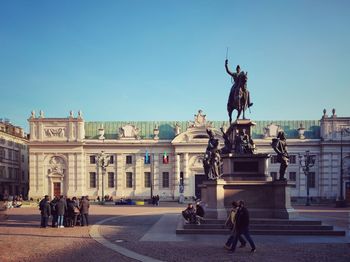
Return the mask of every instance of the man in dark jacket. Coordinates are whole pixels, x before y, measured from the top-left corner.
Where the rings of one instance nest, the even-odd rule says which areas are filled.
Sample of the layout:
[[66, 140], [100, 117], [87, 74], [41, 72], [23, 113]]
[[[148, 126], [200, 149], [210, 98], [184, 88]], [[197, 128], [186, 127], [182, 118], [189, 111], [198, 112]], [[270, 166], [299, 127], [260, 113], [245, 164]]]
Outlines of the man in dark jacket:
[[67, 211], [67, 204], [65, 198], [61, 195], [59, 200], [56, 205], [56, 210], [58, 218], [58, 228], [64, 228], [64, 216]]
[[57, 222], [58, 218], [56, 209], [56, 205], [58, 201], [59, 200], [57, 196], [55, 196], [53, 200], [50, 203], [51, 209], [52, 223], [52, 227], [56, 227]]
[[249, 213], [247, 209], [244, 205], [244, 201], [239, 201], [239, 207], [236, 215], [235, 228], [235, 236], [232, 245], [231, 251], [234, 252], [240, 235], [244, 235], [251, 247], [251, 252], [255, 252], [256, 251], [256, 247], [249, 233]]
[[46, 228], [48, 224], [48, 220], [50, 216], [51, 212], [51, 210], [49, 202], [49, 196], [47, 195], [45, 195], [44, 199], [40, 201], [39, 206], [39, 208], [41, 212], [41, 226], [42, 228]]
[[84, 226], [86, 223], [87, 227], [89, 224], [88, 219], [89, 207], [90, 207], [88, 199], [86, 197], [82, 197], [82, 200], [80, 204], [81, 223], [81, 226]]

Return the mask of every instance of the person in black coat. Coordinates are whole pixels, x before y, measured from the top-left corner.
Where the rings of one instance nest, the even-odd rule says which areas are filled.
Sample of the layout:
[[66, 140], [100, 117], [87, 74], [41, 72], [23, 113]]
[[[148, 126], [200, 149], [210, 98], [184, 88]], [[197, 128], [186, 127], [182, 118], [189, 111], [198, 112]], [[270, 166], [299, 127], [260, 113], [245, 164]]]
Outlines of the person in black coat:
[[187, 223], [192, 224], [197, 224], [197, 220], [196, 211], [192, 204], [190, 203], [186, 209], [182, 211], [182, 215], [186, 221]]
[[58, 201], [59, 200], [57, 196], [55, 196], [55, 197], [50, 203], [51, 210], [52, 222], [52, 227], [56, 227], [57, 222], [58, 218], [56, 209], [56, 205]]
[[67, 204], [65, 198], [62, 196], [60, 196], [60, 198], [56, 205], [56, 210], [58, 218], [58, 228], [64, 228], [64, 216], [67, 210]]
[[89, 224], [88, 217], [89, 211], [89, 207], [90, 207], [88, 199], [86, 197], [82, 197], [82, 200], [80, 204], [81, 223], [81, 226], [84, 226], [86, 223], [87, 227]]
[[244, 235], [251, 247], [251, 252], [255, 252], [256, 248], [256, 247], [249, 233], [249, 214], [248, 209], [244, 206], [244, 202], [242, 201], [243, 200], [239, 201], [239, 206], [238, 210], [236, 214], [235, 229], [235, 234], [232, 245], [231, 251], [234, 252], [240, 235]]
[[46, 228], [48, 224], [48, 220], [50, 216], [51, 212], [50, 204], [49, 203], [49, 199], [48, 195], [45, 195], [44, 199], [40, 201], [39, 206], [39, 208], [41, 212], [41, 226], [42, 228]]
[[202, 206], [198, 203], [196, 205], [196, 215], [200, 217], [201, 218], [203, 218], [205, 214], [205, 212]]
[[72, 227], [76, 226], [77, 222], [78, 215], [80, 214], [79, 206], [79, 202], [77, 198], [75, 197], [73, 197], [72, 200], [73, 213], [72, 222]]

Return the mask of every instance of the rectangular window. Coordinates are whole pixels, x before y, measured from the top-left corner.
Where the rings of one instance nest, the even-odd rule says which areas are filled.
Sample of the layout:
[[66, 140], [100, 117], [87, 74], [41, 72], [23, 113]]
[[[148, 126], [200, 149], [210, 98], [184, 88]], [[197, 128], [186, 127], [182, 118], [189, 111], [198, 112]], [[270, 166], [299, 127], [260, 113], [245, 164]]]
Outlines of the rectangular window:
[[151, 186], [151, 173], [149, 172], [145, 172], [144, 175], [144, 187], [146, 188], [150, 188]]
[[24, 174], [25, 175], [23, 170], [22, 172], [22, 180], [25, 180]]
[[91, 172], [89, 173], [90, 175], [90, 188], [96, 188], [96, 172]]
[[12, 168], [8, 167], [8, 172], [7, 177], [8, 179], [12, 179]]
[[272, 178], [272, 180], [277, 180], [277, 172], [270, 172], [270, 174]]
[[4, 157], [5, 159], [5, 149], [1, 147], [0, 148], [0, 163]]
[[22, 163], [24, 163], [24, 155], [22, 155]]
[[114, 156], [112, 154], [110, 157], [110, 164], [114, 164]]
[[290, 164], [296, 164], [296, 155], [291, 155], [290, 154], [289, 159]]
[[277, 155], [272, 155], [271, 158], [271, 164], [279, 163], [277, 161]]
[[162, 184], [163, 188], [169, 188], [169, 172], [163, 172], [162, 175]]
[[128, 188], [132, 188], [133, 186], [133, 173], [131, 172], [126, 172], [126, 187]]
[[14, 169], [14, 177], [17, 181], [19, 178], [19, 169], [15, 168], [17, 169]]
[[[289, 180], [293, 182], [296, 182], [296, 172], [289, 172]], [[291, 186], [292, 188], [296, 188], [296, 183]]]
[[91, 155], [90, 158], [90, 164], [96, 164], [96, 159], [94, 155]]
[[114, 188], [114, 172], [108, 172], [108, 187], [110, 188]]
[[296, 181], [296, 172], [289, 172], [289, 180], [292, 181]]
[[15, 161], [18, 161], [19, 159], [19, 152], [15, 151], [13, 151], [13, 157]]
[[0, 167], [0, 178], [5, 178], [5, 167], [1, 166]]
[[126, 164], [132, 164], [132, 155], [127, 155], [126, 158]]
[[309, 188], [315, 188], [316, 186], [315, 176], [315, 172], [309, 172], [308, 178], [307, 176]]

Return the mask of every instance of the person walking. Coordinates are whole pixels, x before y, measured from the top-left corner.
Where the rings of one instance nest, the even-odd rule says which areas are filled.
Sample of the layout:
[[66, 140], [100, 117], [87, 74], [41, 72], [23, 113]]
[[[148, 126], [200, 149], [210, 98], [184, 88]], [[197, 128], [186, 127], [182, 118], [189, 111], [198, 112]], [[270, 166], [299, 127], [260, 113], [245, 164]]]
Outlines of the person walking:
[[[232, 204], [232, 208], [226, 220], [225, 225], [225, 226], [230, 228], [231, 233], [224, 246], [224, 248], [229, 250], [232, 248], [232, 244], [235, 237], [236, 229], [235, 225], [236, 223], [236, 214], [238, 210], [238, 203], [235, 201], [233, 201]], [[245, 247], [246, 243], [246, 242], [242, 236], [240, 234], [238, 237], [239, 242], [241, 243], [240, 248], [241, 248]]]
[[41, 200], [39, 204], [39, 208], [41, 212], [41, 228], [46, 228], [48, 225], [48, 220], [50, 216], [51, 212], [51, 210], [49, 202], [49, 196], [47, 195], [45, 195], [44, 199]]
[[61, 195], [59, 200], [56, 205], [56, 210], [58, 218], [58, 228], [64, 228], [64, 216], [67, 211], [67, 204], [65, 198]]
[[242, 201], [239, 201], [239, 205], [238, 210], [236, 214], [235, 227], [235, 232], [233, 240], [231, 249], [229, 249], [233, 252], [235, 252], [236, 246], [240, 235], [244, 235], [244, 236], [249, 243], [251, 247], [251, 252], [255, 252], [256, 251], [256, 247], [249, 233], [249, 214], [248, 210], [244, 205], [244, 201], [240, 200]]
[[89, 207], [90, 207], [88, 199], [84, 196], [81, 201], [80, 206], [81, 222], [81, 226], [84, 226], [86, 223], [86, 226], [89, 226], [88, 216], [89, 212]]

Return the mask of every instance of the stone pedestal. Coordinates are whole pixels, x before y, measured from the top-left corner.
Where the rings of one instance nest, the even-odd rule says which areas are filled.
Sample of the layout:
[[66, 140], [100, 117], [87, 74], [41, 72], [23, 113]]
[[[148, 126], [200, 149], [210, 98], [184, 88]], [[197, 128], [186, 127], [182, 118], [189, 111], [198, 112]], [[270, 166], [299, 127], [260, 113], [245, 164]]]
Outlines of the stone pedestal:
[[207, 204], [206, 210], [205, 217], [209, 218], [222, 219], [226, 219], [227, 215], [227, 210], [226, 210], [224, 198], [225, 198], [225, 194], [224, 185], [227, 183], [222, 179], [217, 179], [219, 180], [206, 181], [205, 180], [201, 186], [200, 184], [201, 190], [201, 200]]
[[223, 174], [222, 178], [226, 181], [239, 181], [243, 180], [256, 181], [273, 181], [268, 171], [268, 161], [271, 155], [267, 154], [243, 154], [239, 155], [232, 153], [229, 154], [225, 154], [221, 156], [223, 163]]
[[202, 195], [202, 200], [207, 203], [206, 217], [217, 219], [225, 219], [227, 216], [227, 212], [231, 207], [232, 200], [233, 201], [243, 200], [250, 213], [251, 218], [270, 218], [289, 219], [297, 217], [297, 212], [291, 207], [290, 198], [290, 188], [292, 184], [285, 181], [226, 181], [222, 179], [215, 181], [206, 181], [201, 185]]
[[250, 216], [254, 218], [264, 218], [269, 219], [273, 218], [286, 219], [296, 218], [297, 214], [291, 206], [290, 199], [290, 190], [293, 183], [285, 181], [273, 181], [268, 171], [268, 163], [270, 156], [269, 154], [254, 154], [253, 151], [245, 150], [236, 150], [232, 147], [226, 146], [226, 144], [235, 145], [235, 134], [240, 133], [248, 135], [251, 139], [252, 127], [256, 124], [248, 119], [244, 120], [237, 120], [231, 125], [226, 134], [229, 143], [225, 143], [225, 150], [226, 154], [222, 154], [221, 158], [223, 162], [221, 179], [214, 181], [205, 181], [201, 186], [202, 200], [207, 203], [206, 217], [217, 219], [226, 219], [228, 210], [232, 208], [231, 201], [236, 201], [243, 200], [250, 213]]

